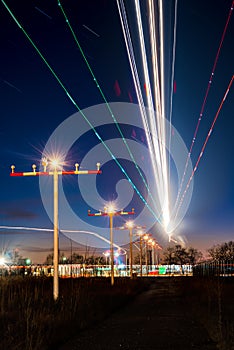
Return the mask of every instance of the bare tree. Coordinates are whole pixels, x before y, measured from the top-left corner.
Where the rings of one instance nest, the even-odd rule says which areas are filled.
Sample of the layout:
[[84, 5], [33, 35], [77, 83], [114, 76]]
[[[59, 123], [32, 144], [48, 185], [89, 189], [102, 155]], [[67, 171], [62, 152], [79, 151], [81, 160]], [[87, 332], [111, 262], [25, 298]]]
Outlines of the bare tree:
[[177, 262], [175, 258], [175, 248], [170, 246], [165, 249], [164, 248], [163, 255], [162, 259], [163, 263], [170, 265], [175, 264]]
[[187, 251], [188, 262], [193, 266], [199, 261], [203, 258], [203, 255], [201, 251], [199, 251], [196, 249], [192, 247], [189, 247]]
[[188, 254], [185, 248], [180, 245], [176, 245], [175, 248], [175, 258], [179, 263], [180, 264], [182, 273], [184, 273], [183, 266], [184, 264], [188, 263]]
[[196, 249], [192, 247], [190, 247], [187, 249], [183, 247], [180, 245], [178, 245], [174, 246], [170, 246], [163, 250], [163, 262], [169, 265], [176, 264], [177, 264], [181, 265], [181, 269], [183, 265], [189, 263], [187, 264], [195, 265], [202, 257], [202, 253]]
[[76, 253], [73, 253], [70, 259], [72, 262], [72, 263], [77, 264], [83, 264], [84, 262], [84, 258], [83, 256]]
[[53, 265], [53, 254], [49, 254], [46, 258], [45, 263], [47, 265]]
[[234, 242], [232, 241], [231, 241], [224, 243], [216, 245], [215, 245], [209, 249], [208, 248], [208, 253], [209, 253], [213, 260], [221, 261], [222, 260], [230, 260], [234, 259]]

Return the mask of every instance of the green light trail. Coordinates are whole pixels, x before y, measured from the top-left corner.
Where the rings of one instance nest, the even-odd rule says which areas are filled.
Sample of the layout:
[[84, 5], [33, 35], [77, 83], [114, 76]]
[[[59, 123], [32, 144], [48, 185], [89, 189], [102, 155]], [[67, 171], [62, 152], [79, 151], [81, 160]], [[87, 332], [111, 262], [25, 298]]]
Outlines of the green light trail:
[[[131, 179], [125, 170], [120, 163], [116, 158], [110, 149], [96, 130], [95, 128], [75, 101], [70, 94], [58, 76], [52, 68], [41, 52], [23, 27], [16, 18], [13, 13], [7, 5], [4, 0], [1, 0], [1, 1], [7, 10], [18, 26], [23, 32], [26, 37], [29, 41], [38, 54], [42, 60], [46, 65], [52, 74], [64, 91], [68, 97], [71, 102], [72, 102], [93, 131], [97, 137], [103, 145], [112, 158], [116, 163], [119, 167], [127, 179], [142, 201], [153, 215], [156, 220], [156, 221], [160, 222], [159, 219], [154, 211], [149, 205], [145, 199]], [[99, 86], [98, 83], [97, 86]]]
[[154, 204], [156, 204], [151, 192], [145, 179], [138, 165], [135, 160], [135, 159], [120, 127], [118, 122], [115, 117], [111, 108], [100, 85], [97, 80], [95, 75], [86, 57], [82, 48], [74, 31], [67, 16], [61, 3], [60, 0], [58, 0], [58, 5], [62, 13], [69, 28], [76, 43], [85, 62], [89, 71], [92, 76], [95, 83], [103, 99], [112, 118], [113, 119], [118, 130], [126, 147], [131, 158], [138, 172], [141, 177], [150, 197], [151, 197], [152, 200]]

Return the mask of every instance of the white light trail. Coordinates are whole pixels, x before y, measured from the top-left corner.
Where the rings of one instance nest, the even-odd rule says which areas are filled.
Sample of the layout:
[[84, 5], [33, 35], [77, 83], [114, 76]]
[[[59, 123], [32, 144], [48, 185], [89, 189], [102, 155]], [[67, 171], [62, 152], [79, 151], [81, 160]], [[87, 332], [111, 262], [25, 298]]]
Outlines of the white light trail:
[[[59, 230], [62, 232], [67, 233], [71, 233], [88, 234], [94, 236], [104, 241], [109, 244], [110, 244], [110, 240], [109, 240], [102, 236], [94, 232], [82, 230]], [[113, 242], [113, 246], [119, 249], [125, 250], [123, 248], [118, 245], [114, 243]]]
[[[163, 13], [163, 9], [162, 0], [161, 0], [159, 4], [159, 17], [160, 49], [160, 65], [158, 75], [158, 77], [160, 73], [161, 81], [161, 88], [158, 95], [161, 93], [161, 114], [156, 114], [157, 120], [158, 130], [158, 134], [160, 135], [159, 144], [162, 163], [163, 185], [162, 183], [163, 189], [163, 197], [161, 202], [163, 215], [163, 222], [166, 232], [170, 220], [169, 207], [169, 190], [168, 175], [169, 175], [167, 162], [166, 149], [166, 137], [165, 120], [166, 116], [165, 109], [165, 81], [164, 74], [165, 76], [164, 69], [164, 36]], [[154, 2], [151, 0], [152, 16], [154, 28], [156, 27], [155, 21], [154, 6]], [[155, 42], [154, 46], [158, 47], [156, 41], [156, 36], [150, 40], [151, 42]], [[157, 104], [157, 100], [155, 100], [155, 104]], [[157, 79], [155, 76], [153, 80]]]
[[158, 60], [157, 45], [157, 41], [155, 19], [154, 2], [151, 0], [149, 2], [149, 24], [150, 36], [151, 50], [152, 58], [153, 76], [155, 105], [155, 109], [157, 113], [157, 115], [162, 115], [161, 104], [160, 88], [159, 75], [159, 65]]
[[[123, 33], [126, 45], [127, 52], [128, 56], [136, 93], [142, 119], [146, 136], [148, 147], [152, 159], [153, 152], [150, 127], [148, 122], [147, 115], [142, 94], [141, 85], [139, 77], [135, 58], [134, 51], [128, 24], [126, 11], [123, 0], [117, 0], [117, 2]], [[154, 157], [151, 164], [154, 165]], [[154, 203], [155, 201], [150, 193]]]
[[172, 127], [172, 110], [173, 110], [172, 106], [174, 89], [174, 84], [175, 64], [176, 44], [176, 38], [177, 18], [177, 14], [178, 0], [175, 0], [175, 7], [174, 22], [173, 41], [173, 48], [172, 67], [171, 82], [170, 101], [169, 121], [170, 123], [169, 138], [168, 157], [168, 179], [170, 179], [170, 177], [171, 173], [170, 172], [171, 168], [170, 157], [171, 151], [171, 147]]
[[[4, 229], [9, 230], [28, 231], [47, 232], [51, 232], [55, 231], [53, 229], [45, 228], [30, 227], [20, 226], [0, 226], [0, 230]], [[110, 240], [109, 240], [104, 237], [100, 235], [95, 232], [79, 230], [66, 230], [60, 229], [59, 231], [63, 233], [70, 233], [87, 234], [96, 237], [105, 242], [109, 244], [110, 244]], [[119, 249], [124, 249], [118, 245], [114, 243], [113, 244], [114, 246]]]
[[28, 227], [20, 226], [0, 226], [0, 229], [13, 230], [18, 230], [35, 231], [47, 232], [51, 232], [55, 231], [53, 229], [43, 228]]
[[159, 200], [161, 204], [162, 198], [162, 186], [163, 180], [162, 173], [160, 168], [161, 164], [161, 158], [159, 142], [159, 136], [157, 130], [155, 119], [154, 106], [152, 96], [151, 86], [150, 82], [146, 51], [144, 37], [139, 0], [135, 0], [135, 7], [137, 19], [138, 31], [140, 43], [141, 56], [143, 68], [144, 78], [146, 89], [146, 95], [147, 105], [149, 109], [148, 117], [150, 130], [150, 134], [148, 135], [148, 139], [151, 145], [150, 152], [152, 164], [154, 169], [155, 181], [159, 184], [158, 189]]
[[[160, 0], [159, 7], [159, 21], [156, 22], [155, 3], [153, 0], [148, 0], [148, 30], [150, 46], [150, 54], [146, 48], [146, 43], [147, 37], [143, 28], [141, 8], [141, 4], [139, 0], [135, 0], [134, 3], [136, 18], [137, 31], [136, 31], [139, 42], [139, 55], [140, 67], [137, 67], [135, 58], [136, 54], [134, 50], [123, 0], [117, 0], [120, 18], [124, 37], [138, 101], [141, 111], [141, 115], [145, 131], [152, 164], [157, 191], [156, 195], [159, 201], [163, 227], [166, 232], [170, 219], [169, 196], [169, 175], [166, 146], [167, 142], [166, 137], [165, 95], [164, 57], [163, 3]], [[145, 99], [149, 111], [146, 115], [141, 88], [142, 84], [138, 75], [139, 68], [143, 73], [143, 79], [146, 89], [146, 94]], [[159, 38], [156, 37], [159, 32]]]

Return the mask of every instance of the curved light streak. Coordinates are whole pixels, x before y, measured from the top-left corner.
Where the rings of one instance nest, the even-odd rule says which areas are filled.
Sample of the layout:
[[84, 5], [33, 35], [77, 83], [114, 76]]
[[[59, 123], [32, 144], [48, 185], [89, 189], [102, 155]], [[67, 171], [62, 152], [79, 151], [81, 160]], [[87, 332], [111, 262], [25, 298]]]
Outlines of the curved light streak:
[[[0, 229], [15, 230], [38, 231], [36, 232], [51, 232], [55, 231], [53, 229], [45, 228], [28, 227], [22, 226], [0, 226]], [[94, 232], [82, 230], [67, 230], [59, 229], [60, 232], [65, 233], [72, 233], [87, 234], [93, 236], [94, 236], [107, 243], [110, 244], [110, 240], [109, 240], [102, 236]], [[126, 251], [125, 249], [114, 243], [113, 244], [114, 246], [119, 249]]]

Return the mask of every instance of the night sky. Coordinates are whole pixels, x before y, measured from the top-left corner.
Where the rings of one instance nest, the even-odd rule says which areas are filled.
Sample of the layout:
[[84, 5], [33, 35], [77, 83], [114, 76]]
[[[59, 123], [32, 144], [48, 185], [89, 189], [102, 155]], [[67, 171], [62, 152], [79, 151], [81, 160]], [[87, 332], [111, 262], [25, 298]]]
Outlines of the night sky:
[[[54, 228], [42, 203], [38, 178], [29, 177], [10, 178], [10, 167], [13, 163], [18, 171], [30, 171], [33, 163], [39, 165], [43, 150], [52, 133], [61, 123], [78, 111], [77, 110], [26, 36], [17, 25], [1, 2], [0, 18], [1, 48], [0, 100], [1, 120], [0, 132], [1, 154], [1, 187], [0, 226], [20, 226]], [[222, 35], [233, 0], [208, 0], [204, 1], [178, 0], [177, 35], [175, 66], [175, 78], [173, 98], [172, 122], [189, 150], [191, 144]], [[220, 113], [200, 163], [194, 177], [194, 186], [190, 206], [181, 224], [175, 230], [188, 244], [204, 251], [213, 245], [233, 239], [234, 221], [234, 188], [233, 184], [234, 172], [233, 157], [234, 141], [233, 132], [234, 102], [234, 86], [232, 86]], [[135, 92], [124, 41], [116, 2], [111, 0], [65, 0], [62, 4], [88, 61], [105, 95], [108, 102], [137, 103]], [[82, 110], [105, 102], [99, 92], [65, 21], [56, 1], [28, 0], [7, 0], [6, 3]], [[234, 73], [234, 19], [232, 14], [220, 52], [211, 86], [191, 158], [194, 166], [228, 85]], [[0, 250], [18, 248], [22, 255], [29, 255], [33, 260], [44, 259], [53, 245], [52, 234], [44, 233], [7, 230], [0, 229]], [[85, 149], [91, 149], [97, 142], [92, 132], [88, 132], [79, 142], [73, 145], [68, 157], [68, 169], [74, 168], [74, 163], [80, 163], [85, 155]], [[118, 180], [109, 173], [122, 177], [121, 171], [117, 172], [106, 164], [103, 168], [103, 180], [97, 179], [97, 189], [105, 200], [115, 199], [114, 182]], [[80, 193], [77, 189], [77, 179], [65, 179], [66, 194], [77, 215], [87, 216], [88, 206], [79, 202]], [[172, 41], [172, 13], [168, 9], [166, 45], [170, 48]], [[140, 130], [125, 128], [126, 135], [135, 135], [145, 142]], [[154, 234], [162, 245], [166, 245], [166, 238], [161, 234], [157, 237], [157, 224]], [[101, 226], [109, 225], [104, 221], [99, 223], [96, 232], [102, 235]], [[61, 244], [70, 245], [69, 241], [61, 235]], [[133, 204], [142, 209], [142, 205], [136, 197]], [[112, 131], [102, 129], [104, 137]], [[42, 252], [43, 258], [39, 258], [35, 253]], [[167, 84], [170, 76], [169, 67], [167, 71]], [[93, 168], [99, 160], [97, 153]], [[85, 226], [76, 229], [84, 230]], [[88, 222], [89, 218], [83, 219]]]

